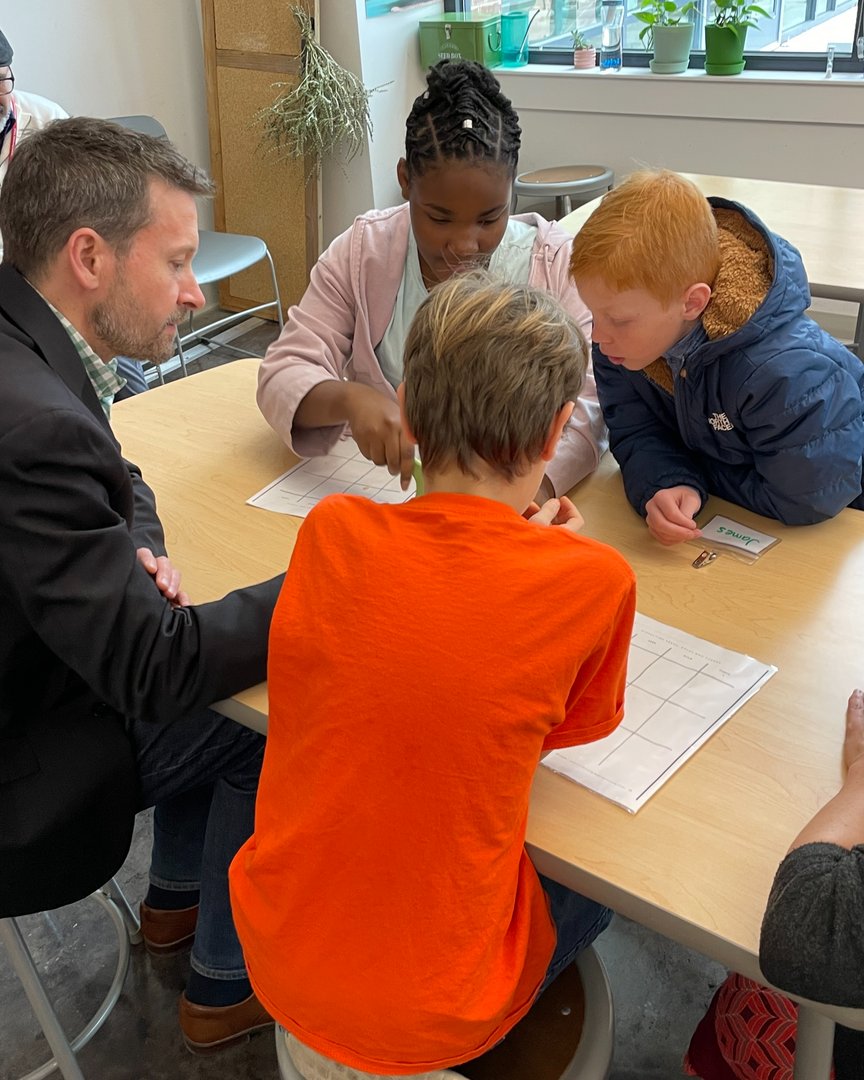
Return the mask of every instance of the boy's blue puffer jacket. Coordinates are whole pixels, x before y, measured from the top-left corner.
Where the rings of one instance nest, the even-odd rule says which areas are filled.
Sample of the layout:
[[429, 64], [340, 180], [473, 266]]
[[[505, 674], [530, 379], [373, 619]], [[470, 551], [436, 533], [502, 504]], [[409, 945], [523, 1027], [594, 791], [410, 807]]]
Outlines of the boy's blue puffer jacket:
[[[772, 232], [748, 209], [724, 199], [710, 198], [721, 229], [725, 231], [724, 260], [738, 248], [750, 258], [763, 242], [770, 257], [763, 285], [747, 271], [722, 267], [702, 326], [644, 371], [632, 372], [611, 364], [594, 345], [594, 373], [613, 452], [620, 465], [628, 499], [642, 516], [648, 501], [661, 488], [689, 484], [705, 499], [711, 493], [788, 524], [811, 524], [833, 516], [849, 504], [864, 508], [862, 478], [864, 363], [804, 314], [811, 301], [804, 267], [797, 249]], [[750, 289], [760, 290], [750, 303], [753, 314], [736, 328], [734, 314]], [[718, 338], [715, 326], [727, 327], [731, 313], [732, 325]]]

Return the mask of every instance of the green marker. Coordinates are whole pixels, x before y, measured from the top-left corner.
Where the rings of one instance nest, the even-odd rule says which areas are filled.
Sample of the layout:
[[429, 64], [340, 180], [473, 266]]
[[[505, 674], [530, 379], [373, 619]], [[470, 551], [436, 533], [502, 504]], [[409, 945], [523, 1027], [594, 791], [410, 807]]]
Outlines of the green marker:
[[419, 458], [415, 458], [412, 471], [416, 489], [416, 494], [419, 496], [424, 494], [424, 486], [423, 479], [422, 464]]

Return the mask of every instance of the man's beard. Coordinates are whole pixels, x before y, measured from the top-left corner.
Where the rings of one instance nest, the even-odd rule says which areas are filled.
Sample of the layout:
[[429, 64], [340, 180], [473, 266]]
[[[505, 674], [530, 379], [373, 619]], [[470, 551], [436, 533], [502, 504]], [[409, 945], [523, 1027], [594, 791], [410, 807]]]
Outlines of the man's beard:
[[186, 310], [181, 308], [172, 313], [155, 334], [151, 334], [141, 326], [141, 314], [130, 294], [124, 278], [119, 277], [107, 299], [92, 310], [91, 321], [94, 332], [110, 349], [113, 356], [123, 355], [135, 359], [160, 365], [174, 354], [175, 339], [164, 332], [167, 322], [180, 324], [186, 316]]

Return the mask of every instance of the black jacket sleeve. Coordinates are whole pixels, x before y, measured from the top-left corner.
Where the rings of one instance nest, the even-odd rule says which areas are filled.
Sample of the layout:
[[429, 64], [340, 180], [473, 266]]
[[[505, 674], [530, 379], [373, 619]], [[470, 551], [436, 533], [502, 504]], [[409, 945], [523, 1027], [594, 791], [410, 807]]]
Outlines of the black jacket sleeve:
[[233, 694], [265, 678], [269, 623], [282, 578], [233, 593], [218, 602], [185, 608], [171, 607], [135, 557], [142, 533], [130, 534], [133, 501], [149, 496], [153, 520], [157, 522], [150, 492], [139, 479], [138, 496], [131, 493], [129, 469], [100, 424], [72, 409], [44, 409], [0, 435], [0, 562], [5, 588], [35, 634], [56, 657], [83, 680], [99, 698], [127, 716], [163, 722]]
[[126, 465], [131, 479], [134, 498], [134, 514], [131, 532], [136, 548], [145, 547], [149, 548], [155, 556], [167, 555], [163, 529], [157, 513], [155, 496], [152, 490], [143, 479], [137, 466], [127, 461]]

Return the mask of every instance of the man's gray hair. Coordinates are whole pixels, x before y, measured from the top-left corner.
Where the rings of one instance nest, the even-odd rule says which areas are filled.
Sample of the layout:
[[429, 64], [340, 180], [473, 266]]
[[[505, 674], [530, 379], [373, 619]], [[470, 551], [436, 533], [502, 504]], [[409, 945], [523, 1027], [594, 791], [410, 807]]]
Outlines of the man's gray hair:
[[0, 230], [4, 243], [4, 259], [32, 281], [38, 281], [77, 228], [92, 228], [121, 255], [127, 251], [135, 234], [150, 221], [150, 183], [155, 179], [196, 196], [212, 196], [213, 186], [205, 172], [191, 163], [166, 140], [132, 131], [109, 121], [84, 116], [54, 121], [19, 143], [0, 192]]

